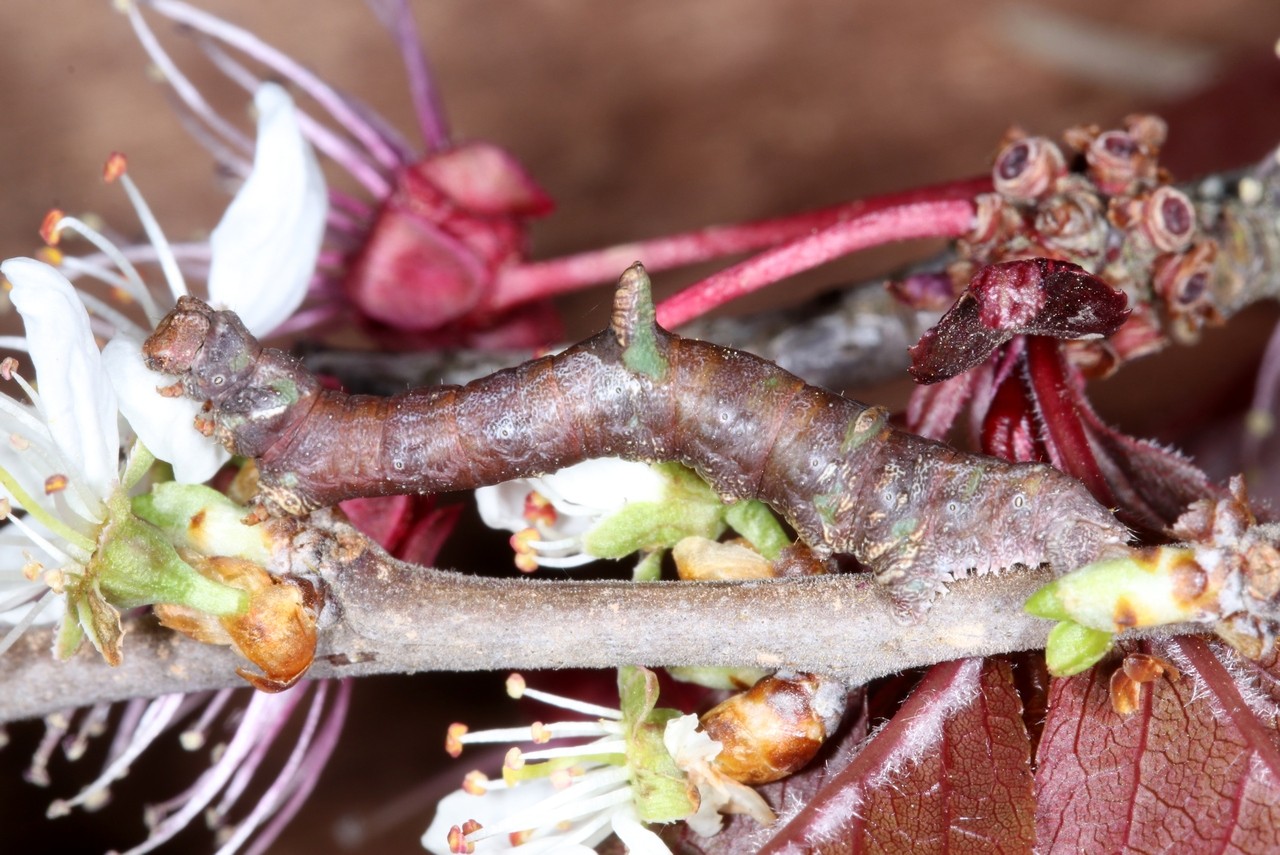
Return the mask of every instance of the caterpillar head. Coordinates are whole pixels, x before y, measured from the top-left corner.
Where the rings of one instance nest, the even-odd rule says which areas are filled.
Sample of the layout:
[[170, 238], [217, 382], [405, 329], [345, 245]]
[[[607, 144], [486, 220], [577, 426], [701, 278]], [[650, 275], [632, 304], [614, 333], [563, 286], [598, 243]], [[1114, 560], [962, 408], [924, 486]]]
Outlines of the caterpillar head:
[[215, 310], [196, 298], [183, 296], [144, 344], [143, 351], [149, 367], [160, 372], [179, 376], [186, 396], [196, 399], [217, 402], [251, 375], [262, 348], [234, 313]]
[[1093, 499], [1082, 485], [1067, 476], [1060, 476], [1068, 484], [1058, 490], [1058, 498], [1051, 504], [1055, 511], [1051, 517], [1044, 519], [1041, 528], [1045, 554], [1057, 574], [1061, 575], [1106, 556], [1112, 550], [1122, 547], [1128, 539], [1128, 530], [1111, 511]]

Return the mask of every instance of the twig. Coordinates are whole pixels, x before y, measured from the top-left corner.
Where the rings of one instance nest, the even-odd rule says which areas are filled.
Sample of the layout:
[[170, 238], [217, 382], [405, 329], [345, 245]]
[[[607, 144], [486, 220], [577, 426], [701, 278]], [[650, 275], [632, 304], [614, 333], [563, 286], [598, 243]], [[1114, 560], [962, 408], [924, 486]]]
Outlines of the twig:
[[[557, 582], [473, 577], [401, 563], [325, 510], [305, 521], [268, 521], [280, 545], [278, 558], [294, 572], [318, 572], [330, 585], [319, 652], [309, 676], [319, 678], [419, 671], [607, 667], [623, 664], [781, 667], [830, 674], [853, 683], [944, 660], [1041, 648], [1052, 623], [1024, 614], [1022, 602], [1051, 577], [1047, 569], [985, 577], [960, 583], [930, 611], [926, 622], [904, 626], [893, 618], [893, 605], [882, 587], [860, 574], [745, 582], [705, 583]], [[88, 651], [63, 664], [50, 657], [51, 633], [31, 631], [0, 660], [0, 723], [100, 702], [243, 685], [233, 670], [243, 663], [227, 648], [203, 645], [159, 628], [149, 617], [130, 622], [123, 665], [111, 669]]]

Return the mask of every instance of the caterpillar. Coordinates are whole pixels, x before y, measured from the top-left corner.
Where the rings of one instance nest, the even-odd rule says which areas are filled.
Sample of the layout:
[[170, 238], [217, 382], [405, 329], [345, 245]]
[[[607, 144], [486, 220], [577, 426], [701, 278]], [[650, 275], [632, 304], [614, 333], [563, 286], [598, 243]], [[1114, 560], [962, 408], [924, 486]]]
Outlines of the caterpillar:
[[199, 426], [236, 453], [257, 459], [260, 503], [269, 513], [300, 514], [353, 497], [462, 490], [550, 472], [586, 459], [613, 456], [642, 461], [677, 460], [694, 469], [727, 500], [758, 498], [778, 511], [817, 555], [851, 554], [887, 586], [905, 617], [919, 617], [948, 581], [963, 575], [1047, 563], [1063, 573], [1097, 558], [1108, 546], [1124, 542], [1126, 529], [1075, 480], [1047, 465], [1010, 463], [964, 452], [890, 427], [887, 411], [818, 388], [751, 354], [673, 335], [656, 325], [648, 275], [638, 263], [622, 274], [608, 329], [567, 350], [457, 386], [426, 388], [386, 398], [329, 391], [292, 356], [260, 345], [232, 313], [214, 310], [194, 298], [182, 297], [143, 347], [151, 368], [180, 378], [173, 389], [208, 404]]

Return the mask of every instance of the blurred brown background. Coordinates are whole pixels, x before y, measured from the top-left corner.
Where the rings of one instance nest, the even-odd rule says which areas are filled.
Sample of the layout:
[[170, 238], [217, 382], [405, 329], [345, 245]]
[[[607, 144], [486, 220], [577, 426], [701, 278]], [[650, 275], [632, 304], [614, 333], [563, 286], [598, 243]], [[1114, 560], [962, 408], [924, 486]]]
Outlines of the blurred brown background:
[[[1280, 64], [1271, 53], [1280, 29], [1280, 4], [1266, 0], [1009, 3], [988, 0], [883, 3], [818, 0], [747, 2], [450, 0], [414, 4], [456, 137], [488, 139], [510, 149], [559, 202], [559, 211], [535, 230], [535, 255], [544, 256], [709, 224], [775, 214], [982, 172], [1010, 123], [1052, 135], [1077, 122], [1113, 123], [1133, 110], [1159, 110], [1171, 120], [1168, 162], [1181, 176], [1256, 160], [1280, 138]], [[121, 192], [98, 180], [108, 152], [119, 149], [172, 238], [189, 237], [211, 228], [226, 203], [206, 156], [173, 120], [160, 87], [145, 80], [143, 55], [125, 21], [106, 0], [10, 0], [0, 5], [0, 81], [0, 254], [28, 254], [39, 246], [36, 229], [48, 207], [97, 212], [122, 232], [136, 229]], [[335, 851], [334, 821], [370, 815], [440, 771], [444, 727], [469, 705], [499, 697], [500, 679], [422, 677], [368, 681], [357, 688], [350, 730], [313, 800], [273, 852]], [[413, 134], [400, 67], [386, 34], [361, 3], [308, 0], [204, 3], [302, 60]], [[140, 804], [170, 795], [162, 759], [139, 763], [144, 779], [103, 813], [44, 823], [47, 800], [74, 792], [74, 773], [56, 765], [53, 793], [17, 783], [38, 726], [13, 728], [14, 743], [0, 754], [0, 815], [7, 851], [100, 851], [141, 841]], [[366, 851], [413, 853], [431, 812], [424, 794], [410, 799]], [[168, 43], [205, 93], [229, 114], [242, 118], [246, 98], [197, 58], [191, 44], [168, 37]], [[879, 271], [915, 250], [896, 249], [856, 259], [806, 278], [806, 288]], [[1273, 317], [1265, 314], [1231, 329], [1248, 359]], [[582, 330], [603, 322], [607, 291], [573, 302]], [[170, 851], [201, 851], [208, 843], [197, 834]], [[1173, 358], [1202, 363], [1208, 350]], [[515, 712], [504, 700], [493, 714]]]

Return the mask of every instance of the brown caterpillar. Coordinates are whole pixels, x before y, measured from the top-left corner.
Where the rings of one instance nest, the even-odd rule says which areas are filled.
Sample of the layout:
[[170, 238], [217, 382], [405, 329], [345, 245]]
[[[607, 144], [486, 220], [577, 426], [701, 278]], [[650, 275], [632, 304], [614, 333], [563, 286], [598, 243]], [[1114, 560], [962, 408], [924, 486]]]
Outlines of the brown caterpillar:
[[672, 335], [656, 325], [647, 274], [638, 263], [622, 274], [610, 328], [562, 353], [493, 374], [461, 387], [436, 387], [384, 398], [327, 391], [288, 354], [261, 347], [235, 316], [183, 297], [148, 341], [144, 349], [152, 368], [178, 376], [185, 395], [209, 402], [204, 427], [234, 452], [258, 459], [261, 503], [270, 511], [298, 514], [352, 497], [468, 489], [553, 471], [582, 460], [610, 456], [646, 461], [677, 460], [694, 469], [727, 499], [759, 498], [777, 510], [817, 554], [851, 553], [888, 585], [906, 613], [918, 616], [947, 581], [968, 573], [1047, 563], [1064, 572], [1095, 559], [1108, 545], [1124, 542], [1125, 530], [1077, 481], [1044, 464], [1014, 464], [961, 452], [888, 426], [887, 412], [817, 388], [750, 354]]

